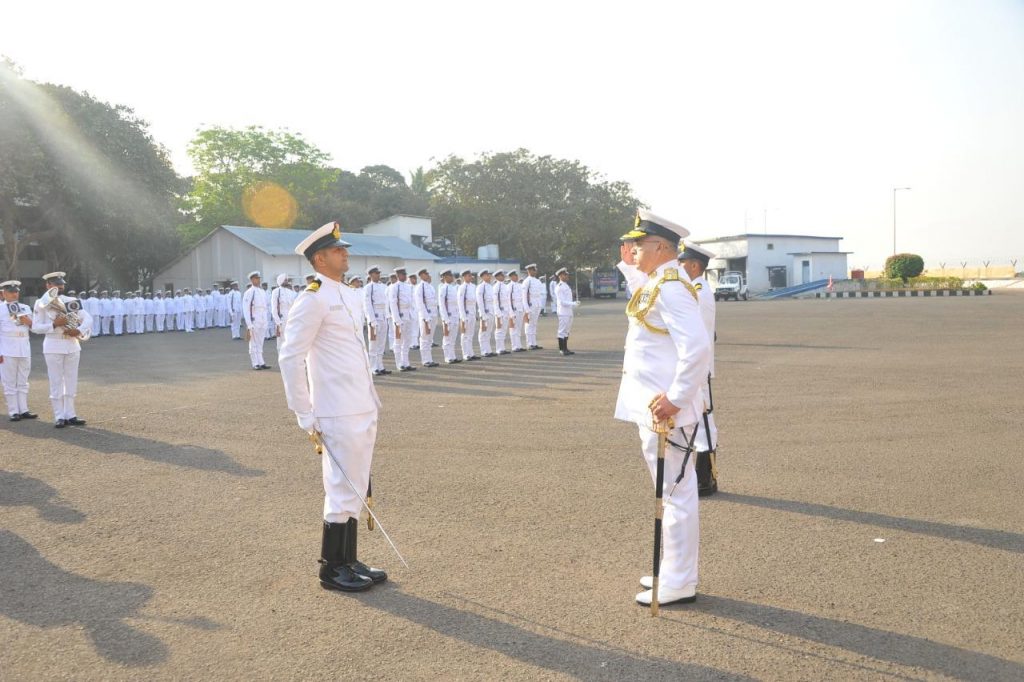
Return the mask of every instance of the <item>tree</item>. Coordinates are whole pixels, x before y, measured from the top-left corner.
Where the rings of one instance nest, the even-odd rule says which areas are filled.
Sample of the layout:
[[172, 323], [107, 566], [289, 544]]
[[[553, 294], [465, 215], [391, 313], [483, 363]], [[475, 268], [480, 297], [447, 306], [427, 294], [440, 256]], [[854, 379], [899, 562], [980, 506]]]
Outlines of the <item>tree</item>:
[[63, 86], [36, 83], [25, 78], [8, 62], [0, 64], [0, 232], [4, 241], [4, 268], [8, 278], [17, 275], [19, 258], [29, 243], [39, 244], [49, 265], [72, 273], [86, 285], [106, 281], [133, 287], [149, 279], [154, 269], [173, 257], [179, 246], [174, 229], [177, 218], [175, 202], [182, 185], [169, 162], [166, 150], [154, 142], [145, 124], [129, 107], [107, 104]]
[[343, 231], [356, 231], [368, 224], [395, 214], [425, 215], [428, 209], [428, 202], [424, 197], [418, 196], [406, 185], [404, 178], [400, 172], [386, 165], [365, 166], [358, 174], [343, 170], [337, 171], [336, 179], [323, 195], [313, 202], [309, 211], [315, 218], [311, 224], [318, 225], [337, 219], [342, 225]]
[[464, 253], [489, 243], [498, 243], [502, 255], [536, 260], [542, 271], [550, 271], [564, 265], [575, 268], [600, 266], [610, 262], [619, 236], [630, 228], [637, 207], [642, 206], [627, 183], [607, 181], [578, 161], [535, 155], [523, 148], [512, 152], [482, 154], [479, 159], [468, 162], [457, 156], [449, 156], [427, 173], [430, 196], [430, 214], [434, 221], [434, 235], [453, 236]]
[[188, 153], [196, 170], [191, 189], [185, 197], [184, 206], [191, 219], [180, 228], [187, 243], [193, 243], [219, 225], [258, 225], [266, 227], [287, 227], [318, 224], [313, 217], [318, 202], [337, 181], [339, 171], [326, 166], [329, 155], [303, 139], [300, 135], [284, 131], [268, 131], [256, 125], [241, 130], [219, 127], [199, 131], [188, 147]]
[[903, 253], [890, 256], [885, 263], [885, 273], [888, 278], [900, 278], [906, 284], [909, 278], [920, 276], [924, 269], [924, 263], [922, 258], [918, 254]]

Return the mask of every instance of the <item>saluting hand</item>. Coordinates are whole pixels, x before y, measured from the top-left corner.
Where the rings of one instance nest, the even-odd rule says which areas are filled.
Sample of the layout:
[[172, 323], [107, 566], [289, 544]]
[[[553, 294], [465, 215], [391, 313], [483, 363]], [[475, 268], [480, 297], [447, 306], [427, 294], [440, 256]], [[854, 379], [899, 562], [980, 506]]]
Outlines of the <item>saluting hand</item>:
[[633, 244], [630, 242], [624, 242], [620, 244], [620, 256], [622, 261], [629, 265], [635, 265], [633, 251]]

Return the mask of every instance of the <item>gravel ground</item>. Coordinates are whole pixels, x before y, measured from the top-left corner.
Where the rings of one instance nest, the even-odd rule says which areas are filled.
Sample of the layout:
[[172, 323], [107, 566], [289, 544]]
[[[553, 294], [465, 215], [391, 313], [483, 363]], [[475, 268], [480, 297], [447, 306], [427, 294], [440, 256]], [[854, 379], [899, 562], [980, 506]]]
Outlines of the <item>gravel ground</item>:
[[0, 679], [402, 679], [767, 680], [1024, 679], [1024, 520], [1021, 439], [1024, 295], [1001, 292], [985, 298], [719, 303], [717, 406], [721, 493], [701, 503], [701, 582], [697, 604], [664, 608], [658, 620], [632, 602], [650, 560], [653, 495], [633, 428], [611, 419], [620, 371], [624, 302], [583, 303], [572, 340], [576, 357], [557, 356], [552, 317], [542, 319], [543, 350], [380, 379], [382, 409], [374, 469], [377, 511], [412, 568], [401, 568], [378, 532], [359, 535], [363, 558], [390, 571], [390, 582], [358, 597], [323, 591], [316, 580], [322, 498], [317, 459], [285, 406], [272, 343], [267, 346], [272, 372], [251, 372], [245, 348], [224, 330], [90, 341], [84, 349], [78, 410], [89, 426], [56, 431], [50, 423], [43, 358], [34, 358], [30, 402], [40, 421], [0, 424]]

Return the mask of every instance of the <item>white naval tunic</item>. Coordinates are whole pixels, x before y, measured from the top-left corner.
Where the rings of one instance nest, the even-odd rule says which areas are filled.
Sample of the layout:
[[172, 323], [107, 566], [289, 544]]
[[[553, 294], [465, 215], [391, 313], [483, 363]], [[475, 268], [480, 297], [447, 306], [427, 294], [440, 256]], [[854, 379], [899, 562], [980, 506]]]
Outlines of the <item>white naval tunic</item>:
[[527, 346], [532, 347], [537, 346], [537, 332], [540, 313], [543, 309], [546, 297], [545, 285], [537, 277], [528, 276], [522, 281], [524, 302], [529, 319], [525, 327]]
[[[708, 377], [702, 387], [704, 409], [708, 411], [711, 407], [711, 392], [710, 381], [714, 376], [715, 326], [716, 306], [713, 291], [706, 278], [702, 275], [692, 280], [698, 292], [698, 301], [702, 319], [710, 342], [710, 352]], [[702, 452], [717, 449], [718, 435], [713, 413], [709, 411], [706, 415], [706, 424], [702, 417], [695, 443], [697, 450]]]
[[481, 353], [486, 355], [492, 352], [491, 337], [495, 325], [493, 284], [482, 280], [476, 287], [476, 302], [480, 323], [478, 341]]
[[574, 315], [574, 307], [580, 303], [573, 300], [572, 290], [568, 283], [560, 281], [556, 285], [554, 295], [558, 320], [558, 326], [557, 337], [560, 339], [568, 338], [570, 334]]
[[421, 280], [413, 287], [413, 297], [418, 319], [417, 326], [421, 360], [423, 364], [432, 362], [432, 348], [437, 316], [437, 304], [436, 293], [432, 284]]
[[407, 281], [397, 281], [388, 287], [387, 291], [389, 312], [396, 329], [394, 341], [394, 349], [396, 365], [400, 368], [410, 366], [409, 357], [409, 351], [412, 341], [416, 323], [415, 312], [413, 306], [413, 289], [411, 284]]
[[[30, 323], [33, 316], [32, 309], [18, 301], [11, 304], [3, 303], [0, 312], [0, 379], [10, 416], [28, 412], [28, 379], [31, 367], [30, 327], [23, 323], [22, 318], [27, 317]], [[16, 313], [7, 308], [12, 305], [17, 309]]]
[[463, 281], [457, 288], [458, 323], [460, 328], [461, 338], [461, 345], [464, 359], [474, 356], [473, 343], [474, 330], [477, 318], [476, 284]]
[[374, 282], [370, 279], [362, 289], [364, 317], [370, 329], [369, 336], [369, 353], [372, 369], [379, 372], [384, 369], [383, 358], [386, 348], [388, 336], [387, 305], [387, 286], [381, 281]]
[[[321, 275], [319, 291], [304, 290], [292, 306], [286, 325], [285, 339], [278, 357], [288, 406], [298, 416], [314, 415], [327, 446], [344, 468], [360, 496], [364, 496], [368, 485], [380, 402], [374, 386], [362, 332], [364, 322], [361, 297], [358, 291]], [[360, 514], [362, 503], [326, 453], [323, 457], [323, 481], [325, 489], [324, 521], [343, 522]]]
[[[683, 283], [689, 280], [673, 260], [658, 267], [649, 277], [635, 271], [627, 280], [642, 287], [648, 296], [668, 269], [676, 269], [680, 282], [662, 282], [656, 300], [644, 320], [650, 328], [631, 316], [626, 339], [621, 383], [614, 417], [637, 425], [644, 457], [653, 480], [656, 476], [657, 446], [649, 405], [653, 398], [662, 393], [681, 410], [674, 416], [675, 427], [668, 438], [677, 443], [685, 443], [703, 413], [702, 386], [707, 375], [710, 356], [710, 343], [701, 318], [697, 301]], [[699, 531], [697, 486], [694, 455], [689, 458], [683, 479], [676, 487], [675, 480], [682, 468], [685, 452], [670, 445], [666, 450], [664, 499], [665, 507], [663, 524], [664, 550], [660, 572], [662, 584], [678, 589], [697, 584]]]

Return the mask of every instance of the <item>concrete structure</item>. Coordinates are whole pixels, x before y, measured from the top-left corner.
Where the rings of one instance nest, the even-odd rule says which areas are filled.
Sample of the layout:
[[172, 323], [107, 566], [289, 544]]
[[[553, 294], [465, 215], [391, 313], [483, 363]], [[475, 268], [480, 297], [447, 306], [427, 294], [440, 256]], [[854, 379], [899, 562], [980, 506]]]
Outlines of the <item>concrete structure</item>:
[[397, 214], [362, 227], [362, 234], [366, 235], [396, 237], [404, 241], [419, 247], [432, 241], [432, 220], [427, 217]]
[[[210, 233], [185, 254], [158, 273], [153, 280], [153, 289], [174, 290], [185, 288], [209, 288], [215, 283], [237, 279], [243, 289], [247, 283], [246, 274], [258, 269], [272, 287], [278, 273], [289, 273], [297, 284], [313, 271], [305, 258], [294, 253], [294, 249], [302, 239], [309, 235], [309, 231], [251, 227], [221, 226]], [[395, 234], [417, 235], [409, 230], [423, 230], [422, 222], [388, 219], [374, 224], [379, 229], [393, 234], [366, 233], [362, 234], [343, 233], [343, 239], [351, 243], [349, 275], [364, 275], [370, 265], [379, 265], [385, 273], [404, 265], [411, 273], [428, 266], [432, 271], [437, 257]], [[429, 237], [429, 219], [415, 219], [426, 222]]]
[[847, 256], [850, 252], [839, 251], [840, 237], [830, 237], [778, 234], [747, 234], [695, 241], [717, 255], [708, 263], [712, 281], [726, 271], [738, 271], [745, 274], [751, 293], [787, 287], [829, 278], [844, 279], [848, 277]]

